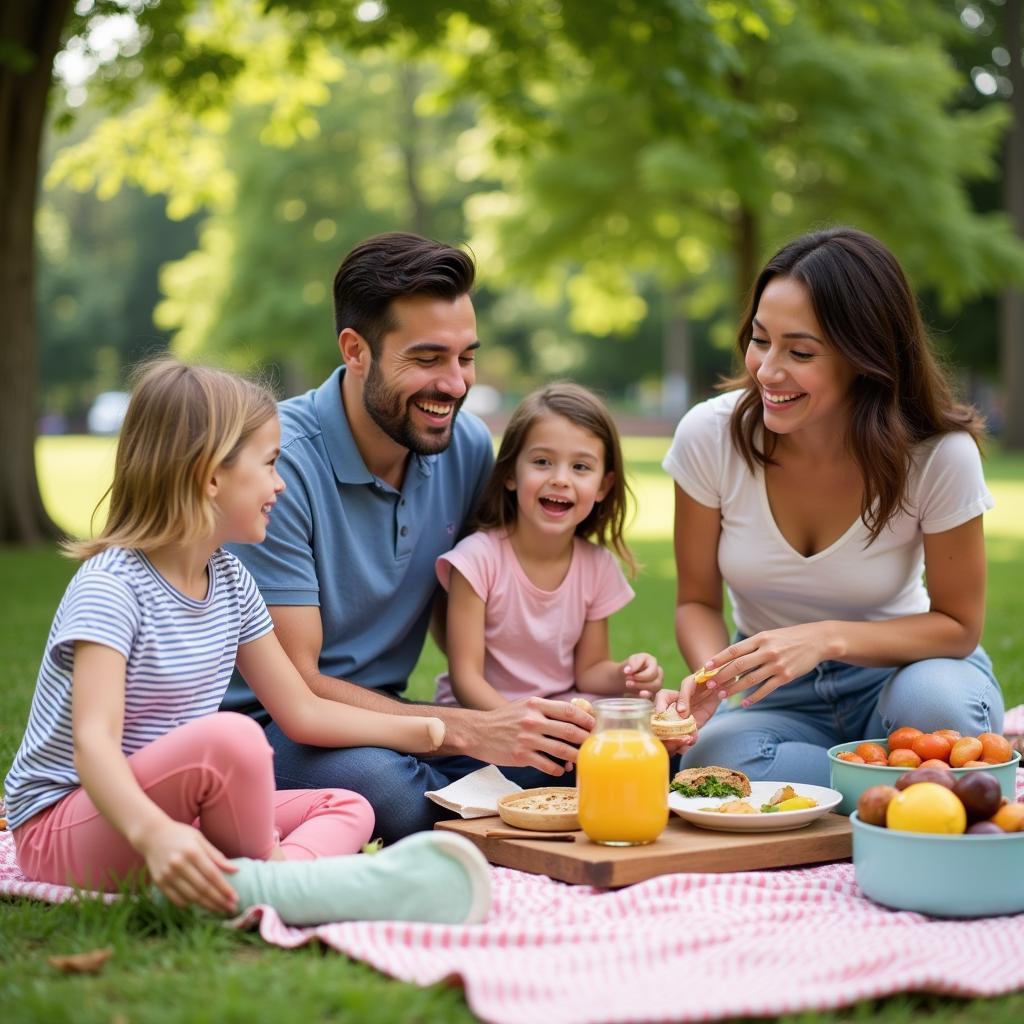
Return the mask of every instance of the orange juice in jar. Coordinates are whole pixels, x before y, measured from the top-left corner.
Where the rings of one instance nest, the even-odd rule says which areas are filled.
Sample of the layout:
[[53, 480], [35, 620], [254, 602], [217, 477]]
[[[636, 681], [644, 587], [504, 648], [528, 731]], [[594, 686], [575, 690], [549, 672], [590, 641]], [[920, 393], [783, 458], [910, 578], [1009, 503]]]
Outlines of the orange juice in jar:
[[598, 700], [594, 705], [596, 723], [593, 731], [580, 748], [576, 766], [579, 797], [579, 818], [582, 829], [591, 840], [602, 845], [619, 846], [641, 845], [653, 842], [665, 828], [668, 818], [668, 754], [661, 742], [651, 734], [650, 720], [653, 707], [650, 701], [636, 698]]

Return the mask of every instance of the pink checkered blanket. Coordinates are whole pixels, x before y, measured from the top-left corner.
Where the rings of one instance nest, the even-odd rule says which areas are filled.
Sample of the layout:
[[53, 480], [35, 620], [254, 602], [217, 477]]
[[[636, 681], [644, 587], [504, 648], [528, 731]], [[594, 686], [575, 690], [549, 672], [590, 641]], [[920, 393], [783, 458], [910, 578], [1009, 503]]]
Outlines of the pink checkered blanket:
[[[255, 907], [235, 924], [257, 926], [264, 941], [290, 949], [317, 940], [394, 978], [423, 985], [459, 978], [473, 1013], [492, 1024], [530, 1024], [551, 1019], [570, 1024], [606, 1022], [702, 1021], [826, 1010], [900, 992], [923, 991], [961, 997], [989, 997], [1024, 989], [1024, 914], [977, 921], [945, 921], [879, 907], [860, 895], [849, 862], [801, 869], [722, 874], [670, 874], [614, 892], [572, 886], [505, 868], [492, 868], [494, 906], [486, 924], [472, 927], [352, 922], [302, 929], [285, 926], [271, 909]], [[0, 894], [58, 902], [74, 897], [71, 889], [26, 881], [16, 866], [11, 836], [0, 832]], [[1018, 798], [1024, 798], [1024, 772], [1018, 772]]]

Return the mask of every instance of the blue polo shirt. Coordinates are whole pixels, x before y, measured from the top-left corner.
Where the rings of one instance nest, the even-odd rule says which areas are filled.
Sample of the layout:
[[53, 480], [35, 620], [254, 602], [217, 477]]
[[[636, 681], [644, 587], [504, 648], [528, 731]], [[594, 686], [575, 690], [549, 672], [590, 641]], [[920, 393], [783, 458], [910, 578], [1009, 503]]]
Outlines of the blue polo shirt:
[[[451, 444], [444, 452], [428, 456], [410, 455], [401, 492], [373, 475], [367, 468], [353, 438], [341, 398], [342, 366], [317, 389], [279, 404], [283, 443], [278, 468], [287, 488], [278, 496], [265, 541], [259, 545], [236, 545], [231, 548], [253, 576], [268, 605], [318, 606], [324, 635], [319, 667], [323, 674], [394, 694], [401, 693], [421, 653], [438, 584], [435, 572], [435, 558], [453, 547], [494, 463], [490, 434], [480, 419], [464, 411], [456, 418]], [[256, 700], [236, 675], [223, 707], [244, 710]]]

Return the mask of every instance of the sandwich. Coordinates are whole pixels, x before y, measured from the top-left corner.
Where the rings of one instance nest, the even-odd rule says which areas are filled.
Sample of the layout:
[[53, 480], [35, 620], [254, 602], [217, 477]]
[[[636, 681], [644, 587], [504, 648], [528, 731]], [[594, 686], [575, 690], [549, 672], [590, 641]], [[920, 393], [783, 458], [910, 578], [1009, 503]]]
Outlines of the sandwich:
[[663, 711], [652, 714], [651, 721], [652, 732], [659, 739], [673, 739], [691, 734], [696, 731], [696, 723], [694, 717], [690, 715], [683, 717], [679, 715], [675, 701]]
[[744, 797], [752, 795], [748, 777], [740, 771], [718, 766], [708, 766], [681, 770], [675, 776], [670, 786], [671, 790], [685, 797]]

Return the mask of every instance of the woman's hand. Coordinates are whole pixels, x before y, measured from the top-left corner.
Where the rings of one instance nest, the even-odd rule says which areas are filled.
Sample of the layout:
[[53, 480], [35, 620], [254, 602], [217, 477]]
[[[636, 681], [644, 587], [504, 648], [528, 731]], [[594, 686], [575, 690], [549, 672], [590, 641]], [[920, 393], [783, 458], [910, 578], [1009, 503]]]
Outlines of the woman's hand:
[[194, 827], [169, 820], [165, 824], [150, 832], [136, 847], [144, 858], [151, 879], [171, 902], [178, 906], [196, 904], [215, 914], [232, 913], [237, 907], [237, 894], [223, 877], [224, 872], [233, 873], [238, 869]]
[[639, 652], [629, 656], [622, 665], [622, 671], [625, 678], [626, 689], [642, 697], [649, 697], [662, 688], [664, 675], [663, 670], [654, 656], [645, 652]]
[[[757, 703], [780, 687], [809, 672], [829, 656], [832, 643], [830, 622], [816, 622], [761, 632], [729, 646], [709, 659], [703, 667], [708, 670], [717, 670], [713, 680], [690, 687], [691, 694], [696, 690], [695, 702], [707, 703], [707, 691], [713, 691], [716, 701], [755, 687], [742, 701], [742, 706], [747, 707]], [[705, 691], [703, 701], [700, 694], [701, 689]]]

